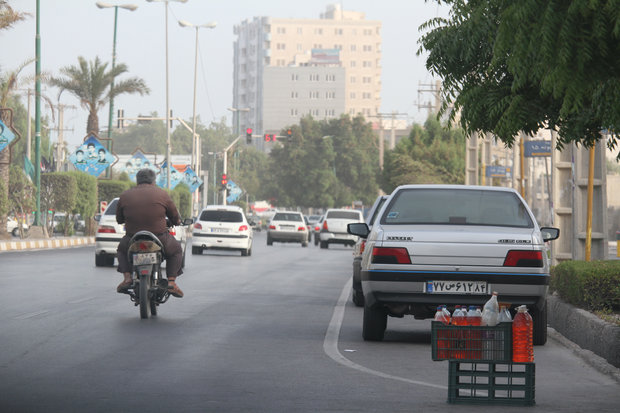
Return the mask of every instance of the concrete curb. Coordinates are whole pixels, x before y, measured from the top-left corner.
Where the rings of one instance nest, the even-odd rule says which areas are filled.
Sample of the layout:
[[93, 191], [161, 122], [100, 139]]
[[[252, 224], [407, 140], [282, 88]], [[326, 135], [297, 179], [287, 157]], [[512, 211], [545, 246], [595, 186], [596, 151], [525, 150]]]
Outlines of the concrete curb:
[[79, 246], [95, 245], [95, 237], [72, 237], [70, 238], [59, 238], [31, 240], [3, 241], [0, 241], [0, 252], [7, 251], [15, 251], [39, 249], [62, 248], [67, 248]]
[[547, 297], [548, 313], [548, 324], [563, 336], [584, 349], [588, 350], [601, 357], [616, 368], [620, 367], [620, 326], [607, 322], [584, 310], [575, 307], [562, 301], [557, 295], [551, 295]]

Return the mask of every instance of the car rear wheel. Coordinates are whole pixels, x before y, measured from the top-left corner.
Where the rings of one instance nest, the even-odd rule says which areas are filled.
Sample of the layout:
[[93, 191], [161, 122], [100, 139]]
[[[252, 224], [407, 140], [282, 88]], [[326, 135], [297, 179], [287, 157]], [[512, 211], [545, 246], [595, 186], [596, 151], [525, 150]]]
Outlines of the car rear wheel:
[[532, 312], [533, 324], [533, 345], [544, 345], [547, 340], [547, 305], [545, 305], [545, 309], [541, 310], [534, 309]]
[[365, 306], [364, 308], [363, 323], [363, 329], [362, 333], [364, 341], [383, 341], [384, 335], [387, 325], [387, 312], [385, 308], [381, 307], [376, 308]]
[[315, 246], [319, 245], [319, 236], [315, 234], [314, 239], [314, 244]]
[[105, 266], [105, 256], [101, 255], [95, 255], [95, 265], [98, 267]]
[[192, 247], [192, 255], [201, 255], [202, 253], [202, 249], [199, 247]]
[[323, 241], [321, 241], [320, 244], [320, 248], [323, 249], [328, 249], [328, 243]]
[[114, 261], [115, 257], [114, 255], [105, 255], [105, 265], [111, 267], [115, 266], [114, 265]]
[[16, 236], [15, 237], [19, 235], [19, 227], [18, 229], [17, 227], [13, 229], [11, 233], [12, 233], [12, 236]]
[[307, 241], [303, 241], [305, 242], [302, 242], [301, 246], [303, 247], [307, 247], [308, 246], [308, 242]]
[[352, 300], [354, 304], [358, 307], [363, 307], [364, 305], [364, 298], [363, 293], [361, 289], [357, 289], [354, 285], [352, 291]]
[[271, 237], [269, 235], [267, 238], [267, 244], [268, 246], [272, 246], [273, 245], [273, 241]]

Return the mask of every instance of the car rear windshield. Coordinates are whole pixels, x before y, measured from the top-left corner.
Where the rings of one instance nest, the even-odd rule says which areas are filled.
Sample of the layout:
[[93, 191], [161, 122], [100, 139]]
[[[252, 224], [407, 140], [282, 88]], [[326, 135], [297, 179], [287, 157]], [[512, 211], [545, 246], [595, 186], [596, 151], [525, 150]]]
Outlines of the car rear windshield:
[[303, 221], [302, 217], [300, 214], [292, 213], [276, 213], [273, 218], [272, 220], [281, 221], [291, 221], [298, 222]]
[[222, 222], [230, 222], [232, 223], [243, 222], [243, 217], [241, 213], [236, 211], [216, 210], [207, 210], [202, 212], [199, 221]]
[[355, 211], [329, 211], [326, 216], [327, 219], [338, 219], [359, 220], [360, 218], [360, 213]]
[[110, 203], [105, 211], [104, 215], [115, 215], [116, 213], [116, 211], [118, 202], [117, 198]]
[[389, 225], [410, 224], [482, 225], [532, 228], [533, 223], [527, 211], [526, 207], [514, 193], [499, 191], [448, 189], [425, 189], [404, 189], [398, 192], [386, 209], [381, 219], [381, 223]]

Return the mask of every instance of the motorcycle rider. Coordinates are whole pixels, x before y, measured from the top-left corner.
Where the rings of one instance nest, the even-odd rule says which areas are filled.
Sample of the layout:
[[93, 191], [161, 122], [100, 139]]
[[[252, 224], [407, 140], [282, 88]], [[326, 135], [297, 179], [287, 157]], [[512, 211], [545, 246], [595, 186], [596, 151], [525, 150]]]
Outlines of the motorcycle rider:
[[140, 169], [136, 175], [137, 185], [122, 193], [117, 204], [116, 219], [119, 224], [125, 224], [126, 233], [118, 245], [117, 254], [119, 264], [117, 271], [123, 274], [124, 280], [117, 286], [117, 292], [122, 293], [131, 287], [132, 283], [131, 272], [131, 265], [128, 259], [127, 254], [131, 237], [136, 233], [143, 230], [149, 231], [158, 237], [164, 248], [166, 263], [166, 271], [168, 282], [168, 288], [171, 295], [181, 298], [184, 294], [176, 284], [176, 277], [182, 274], [182, 246], [169, 232], [166, 223], [167, 216], [172, 225], [180, 225], [181, 221], [178, 211], [168, 193], [155, 185], [156, 175], [152, 169]]

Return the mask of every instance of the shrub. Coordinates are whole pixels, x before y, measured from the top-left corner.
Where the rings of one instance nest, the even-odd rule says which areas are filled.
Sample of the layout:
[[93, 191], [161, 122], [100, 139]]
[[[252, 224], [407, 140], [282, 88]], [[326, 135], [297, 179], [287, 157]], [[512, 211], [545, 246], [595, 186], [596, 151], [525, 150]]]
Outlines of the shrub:
[[109, 202], [113, 199], [120, 196], [124, 191], [128, 189], [132, 186], [131, 182], [127, 181], [113, 180], [99, 180], [97, 184], [98, 186], [98, 202], [104, 201]]
[[192, 196], [187, 185], [183, 184], [179, 184], [172, 190], [170, 194], [173, 201], [177, 207], [180, 215], [183, 218], [191, 217], [191, 210]]
[[594, 261], [590, 262], [580, 261], [564, 261], [551, 270], [551, 289], [558, 292], [565, 301], [582, 308], [595, 311], [604, 310], [620, 311], [620, 261]]

